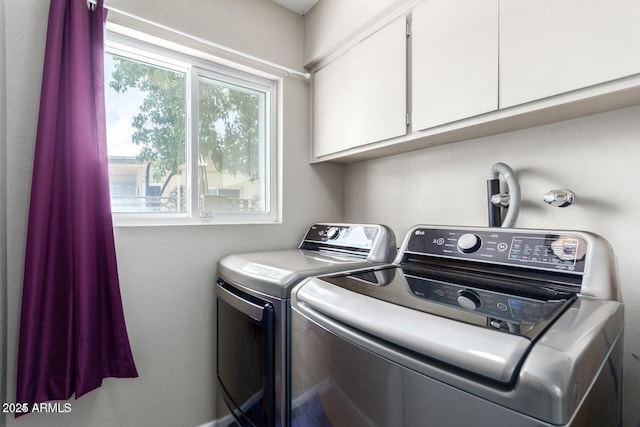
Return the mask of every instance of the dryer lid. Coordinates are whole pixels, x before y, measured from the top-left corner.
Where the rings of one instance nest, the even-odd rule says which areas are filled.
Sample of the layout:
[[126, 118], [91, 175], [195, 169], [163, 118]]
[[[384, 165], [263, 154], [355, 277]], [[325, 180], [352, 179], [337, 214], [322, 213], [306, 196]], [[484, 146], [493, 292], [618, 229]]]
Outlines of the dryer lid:
[[219, 260], [217, 264], [217, 274], [226, 281], [275, 297], [286, 298], [290, 296], [291, 288], [305, 278], [325, 274], [369, 268], [377, 264], [358, 257], [350, 257], [345, 255], [329, 254], [303, 249], [281, 250], [245, 253], [228, 255]]

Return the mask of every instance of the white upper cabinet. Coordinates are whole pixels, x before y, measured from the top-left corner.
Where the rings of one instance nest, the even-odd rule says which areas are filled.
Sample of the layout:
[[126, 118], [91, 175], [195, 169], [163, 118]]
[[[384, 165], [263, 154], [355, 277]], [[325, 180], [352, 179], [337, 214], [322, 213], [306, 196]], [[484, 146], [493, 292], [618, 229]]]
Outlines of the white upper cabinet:
[[347, 149], [350, 145], [347, 129], [349, 121], [349, 82], [347, 78], [350, 72], [350, 58], [345, 55], [313, 74], [313, 156], [318, 157]]
[[428, 128], [493, 111], [498, 108], [498, 0], [429, 0], [415, 9], [412, 16], [412, 127], [414, 131]]
[[313, 154], [316, 158], [369, 143], [406, 135], [406, 17], [393, 22], [357, 44], [343, 55], [314, 73], [313, 92]]
[[[343, 46], [346, 52], [330, 63], [331, 51], [319, 62], [322, 67], [314, 72], [313, 103], [313, 160], [350, 162], [496, 134], [640, 104], [640, 0], [405, 0], [395, 16], [386, 19], [380, 16], [371, 31], [379, 25], [381, 29], [356, 44]], [[411, 39], [407, 44], [405, 15], [411, 17]], [[411, 113], [411, 126], [407, 132], [406, 117], [407, 107]], [[321, 38], [321, 32], [316, 28], [316, 38]], [[362, 38], [369, 31], [360, 29]], [[333, 3], [325, 2], [327, 9]]]
[[505, 108], [629, 76], [640, 72], [640, 0], [500, 0], [500, 108]]

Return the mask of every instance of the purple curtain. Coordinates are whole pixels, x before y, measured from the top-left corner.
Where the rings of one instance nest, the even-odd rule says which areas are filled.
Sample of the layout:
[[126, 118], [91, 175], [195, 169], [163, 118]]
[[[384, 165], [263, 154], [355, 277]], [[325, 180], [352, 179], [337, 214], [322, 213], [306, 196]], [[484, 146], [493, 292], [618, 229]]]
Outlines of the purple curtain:
[[138, 377], [126, 330], [118, 280], [110, 204], [105, 122], [103, 60], [105, 10], [101, 0], [93, 12], [88, 9], [86, 0], [51, 0], [50, 7], [33, 172], [27, 238], [19, 344], [16, 402], [33, 403], [68, 399], [75, 393], [76, 398], [98, 387], [106, 377]]

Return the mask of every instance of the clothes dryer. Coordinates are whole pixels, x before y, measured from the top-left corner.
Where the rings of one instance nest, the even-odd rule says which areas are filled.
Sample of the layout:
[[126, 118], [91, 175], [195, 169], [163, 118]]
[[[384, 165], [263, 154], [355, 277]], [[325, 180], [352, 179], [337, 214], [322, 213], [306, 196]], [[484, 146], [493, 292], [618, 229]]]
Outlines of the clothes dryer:
[[367, 269], [377, 265], [386, 265], [393, 261], [396, 251], [395, 235], [388, 227], [375, 224], [323, 224], [311, 225], [298, 249], [267, 251], [229, 255], [219, 260], [217, 267], [219, 277], [216, 284], [217, 304], [217, 349], [218, 425], [229, 425], [224, 421], [236, 422], [243, 426], [288, 426], [290, 421], [290, 301], [291, 289], [303, 279], [318, 275]]

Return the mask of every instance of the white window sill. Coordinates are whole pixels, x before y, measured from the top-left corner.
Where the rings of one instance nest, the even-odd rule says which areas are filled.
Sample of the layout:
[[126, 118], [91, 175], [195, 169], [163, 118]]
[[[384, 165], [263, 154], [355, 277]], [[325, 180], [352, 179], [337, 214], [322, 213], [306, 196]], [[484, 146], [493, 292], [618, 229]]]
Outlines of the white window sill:
[[271, 214], [251, 214], [225, 213], [215, 214], [210, 218], [191, 218], [186, 215], [176, 214], [123, 214], [113, 213], [113, 225], [115, 228], [138, 227], [193, 226], [212, 225], [240, 225], [261, 224], [265, 225], [272, 224], [282, 224], [281, 219]]

